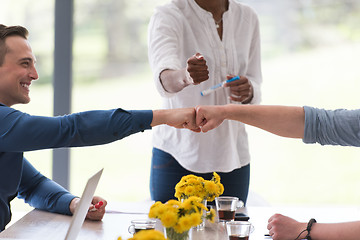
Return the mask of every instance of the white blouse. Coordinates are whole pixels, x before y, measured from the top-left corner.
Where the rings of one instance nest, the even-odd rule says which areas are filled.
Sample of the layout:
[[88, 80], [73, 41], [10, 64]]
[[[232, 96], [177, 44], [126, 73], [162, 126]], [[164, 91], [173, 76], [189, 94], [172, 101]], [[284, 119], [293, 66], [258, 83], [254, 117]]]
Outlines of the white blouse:
[[[150, 21], [148, 34], [149, 60], [153, 72], [156, 87], [163, 99], [163, 108], [171, 108], [194, 107], [198, 105], [222, 105], [230, 103], [228, 88], [223, 88], [205, 96], [201, 96], [200, 92], [225, 80], [227, 75], [234, 75], [245, 76], [250, 80], [254, 90], [254, 96], [250, 104], [260, 104], [261, 97], [260, 86], [262, 82], [260, 48], [259, 22], [256, 13], [249, 7], [234, 0], [229, 0], [229, 9], [223, 15], [223, 36], [221, 40], [218, 34], [212, 14], [198, 6], [194, 0], [173, 0], [168, 4], [157, 7]], [[195, 133], [186, 129], [177, 129], [164, 125], [155, 127], [153, 133], [153, 146], [171, 154], [183, 167], [189, 170], [202, 173], [215, 171], [228, 172], [246, 165], [250, 163], [247, 134], [242, 123], [226, 120], [217, 128], [206, 133]], [[162, 86], [159, 76], [162, 71], [166, 69], [178, 70], [186, 67], [186, 60], [197, 52], [203, 54], [209, 69], [209, 79], [198, 85], [189, 85], [179, 92], [175, 93], [168, 93]]]

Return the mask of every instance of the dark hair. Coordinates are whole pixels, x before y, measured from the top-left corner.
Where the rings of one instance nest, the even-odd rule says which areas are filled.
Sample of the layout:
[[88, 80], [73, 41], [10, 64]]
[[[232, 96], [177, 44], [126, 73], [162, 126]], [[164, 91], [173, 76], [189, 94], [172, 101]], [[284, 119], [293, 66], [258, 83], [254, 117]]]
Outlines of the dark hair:
[[25, 27], [19, 26], [7, 26], [0, 24], [0, 66], [2, 65], [7, 51], [7, 48], [5, 42], [6, 38], [10, 36], [19, 36], [25, 38], [23, 39], [27, 39], [28, 35], [29, 34], [27, 29]]

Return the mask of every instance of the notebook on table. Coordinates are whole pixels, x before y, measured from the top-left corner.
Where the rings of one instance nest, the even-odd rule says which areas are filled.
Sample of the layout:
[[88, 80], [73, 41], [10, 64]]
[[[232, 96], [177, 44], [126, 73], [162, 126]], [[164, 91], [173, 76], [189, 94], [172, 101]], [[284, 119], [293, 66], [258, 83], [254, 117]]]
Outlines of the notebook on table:
[[90, 205], [97, 186], [103, 171], [103, 169], [99, 171], [91, 177], [88, 180], [82, 195], [79, 203], [72, 217], [72, 221], [71, 222], [65, 238], [65, 240], [75, 240], [77, 237], [79, 233], [86, 216]]

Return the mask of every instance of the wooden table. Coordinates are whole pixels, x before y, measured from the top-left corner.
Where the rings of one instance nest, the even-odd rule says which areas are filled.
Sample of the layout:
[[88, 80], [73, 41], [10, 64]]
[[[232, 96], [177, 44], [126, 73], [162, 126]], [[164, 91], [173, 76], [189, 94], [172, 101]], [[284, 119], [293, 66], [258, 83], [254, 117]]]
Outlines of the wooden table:
[[[250, 239], [254, 240], [269, 239], [263, 236], [267, 233], [266, 227], [268, 218], [275, 213], [281, 213], [289, 216], [301, 221], [307, 221], [313, 217], [319, 222], [334, 222], [358, 220], [360, 215], [360, 210], [356, 207], [309, 207], [305, 208], [295, 207], [247, 207], [245, 210], [250, 217], [250, 221], [255, 227], [255, 231], [251, 234]], [[35, 239], [39, 240], [44, 239], [58, 240], [63, 240], [70, 223], [72, 217], [38, 210], [33, 210], [1, 233], [0, 234], [0, 239]], [[92, 240], [96, 239], [115, 240], [120, 236], [125, 240], [132, 236], [127, 232], [131, 220], [138, 219], [146, 219], [148, 214], [144, 213], [134, 212], [130, 208], [128, 213], [121, 211], [110, 211], [105, 214], [103, 221], [85, 221], [79, 234], [78, 239], [83, 240]], [[220, 223], [216, 223], [212, 224], [207, 221], [205, 231], [193, 231], [192, 240], [227, 240], [225, 226]], [[164, 230], [159, 221], [155, 229], [162, 231]]]

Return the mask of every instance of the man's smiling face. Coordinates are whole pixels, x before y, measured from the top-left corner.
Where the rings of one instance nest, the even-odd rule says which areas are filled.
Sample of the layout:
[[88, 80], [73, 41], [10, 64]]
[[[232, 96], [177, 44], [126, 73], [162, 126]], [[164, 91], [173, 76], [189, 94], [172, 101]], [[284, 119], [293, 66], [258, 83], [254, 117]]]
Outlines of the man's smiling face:
[[12, 105], [21, 103], [25, 104], [30, 102], [29, 92], [29, 88], [32, 81], [38, 79], [38, 74], [36, 70], [35, 65], [36, 59], [27, 40], [19, 36], [11, 36], [6, 38], [5, 43], [7, 47], [7, 51], [3, 63], [0, 67], [0, 102], [10, 107]]

